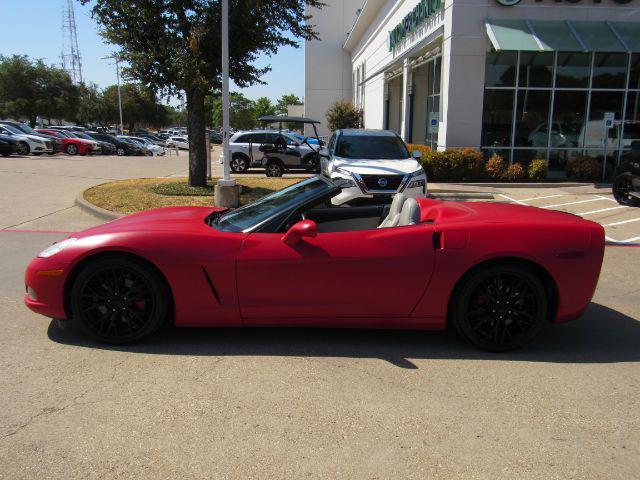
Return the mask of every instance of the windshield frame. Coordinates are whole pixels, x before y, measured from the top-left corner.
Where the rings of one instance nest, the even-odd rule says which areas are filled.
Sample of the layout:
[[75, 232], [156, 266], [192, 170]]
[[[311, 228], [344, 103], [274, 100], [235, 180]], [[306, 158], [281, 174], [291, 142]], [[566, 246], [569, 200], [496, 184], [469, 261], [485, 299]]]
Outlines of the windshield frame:
[[[333, 182], [329, 179], [321, 175], [317, 175], [302, 180], [285, 188], [272, 193], [240, 208], [229, 210], [222, 212], [215, 212], [208, 217], [207, 223], [213, 228], [221, 232], [228, 233], [250, 233], [259, 232], [262, 227], [269, 224], [279, 217], [283, 217], [287, 218], [294, 212], [303, 206], [310, 203], [314, 203], [323, 198], [331, 198], [340, 192], [340, 188]], [[331, 188], [327, 190], [311, 196], [302, 201], [289, 206], [273, 213], [249, 227], [242, 230], [231, 230], [220, 228], [219, 223], [226, 216], [242, 210], [249, 209], [257, 205], [287, 189], [312, 180], [320, 180]], [[221, 213], [220, 216], [215, 214]]]

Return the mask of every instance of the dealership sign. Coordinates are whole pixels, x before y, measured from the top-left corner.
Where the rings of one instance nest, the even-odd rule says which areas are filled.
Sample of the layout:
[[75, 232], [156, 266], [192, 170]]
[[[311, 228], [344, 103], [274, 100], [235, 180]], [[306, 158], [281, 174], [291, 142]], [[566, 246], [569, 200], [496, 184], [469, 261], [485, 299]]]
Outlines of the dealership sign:
[[443, 0], [421, 0], [411, 12], [405, 16], [401, 23], [398, 24], [393, 30], [389, 31], [389, 39], [388, 43], [389, 51], [391, 51], [409, 34], [414, 31], [436, 12], [440, 9], [443, 3]]
[[[496, 0], [496, 2], [504, 6], [512, 6], [517, 4], [522, 0]], [[573, 4], [578, 3], [588, 3], [588, 0], [564, 0], [564, 4], [565, 3], [569, 3]], [[612, 0], [618, 4], [628, 4], [633, 0]], [[591, 0], [592, 3], [600, 4], [603, 0]], [[562, 3], [563, 0], [555, 0], [554, 4], [555, 3]], [[536, 3], [542, 3], [544, 0], [535, 0]]]

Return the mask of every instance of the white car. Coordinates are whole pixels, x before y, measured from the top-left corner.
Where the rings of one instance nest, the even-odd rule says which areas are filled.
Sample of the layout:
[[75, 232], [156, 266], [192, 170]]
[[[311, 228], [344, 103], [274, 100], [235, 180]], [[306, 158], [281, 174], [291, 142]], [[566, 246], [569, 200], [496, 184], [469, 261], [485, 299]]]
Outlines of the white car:
[[147, 150], [149, 156], [160, 156], [165, 155], [166, 151], [164, 147], [154, 144], [151, 140], [143, 137], [125, 136], [119, 136], [117, 137], [133, 141], [139, 144]]
[[27, 155], [31, 153], [35, 155], [41, 155], [45, 153], [53, 153], [53, 142], [45, 139], [39, 136], [27, 134], [10, 125], [2, 124], [4, 125], [0, 125], [0, 134], [9, 135], [20, 142], [18, 153], [20, 155]]
[[419, 161], [420, 152], [416, 151], [411, 155], [402, 139], [393, 131], [384, 130], [344, 129], [336, 131], [331, 137], [327, 147], [321, 151], [321, 173], [333, 179], [342, 179], [344, 187], [341, 194], [332, 199], [333, 205], [353, 204], [384, 201], [389, 201], [397, 193], [402, 193], [407, 197], [414, 198], [425, 197], [427, 193], [427, 176]]
[[166, 141], [166, 146], [170, 148], [189, 149], [189, 145], [188, 138], [184, 136], [170, 136]]

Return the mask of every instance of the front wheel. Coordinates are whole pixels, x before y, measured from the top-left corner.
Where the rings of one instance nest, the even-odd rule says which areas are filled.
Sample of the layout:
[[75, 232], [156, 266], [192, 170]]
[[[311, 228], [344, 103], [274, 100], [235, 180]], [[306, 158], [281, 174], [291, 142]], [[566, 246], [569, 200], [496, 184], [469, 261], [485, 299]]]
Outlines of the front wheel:
[[121, 257], [108, 257], [97, 260], [89, 265], [78, 274], [71, 291], [71, 307], [73, 319], [86, 334], [100, 341], [116, 344], [123, 344], [135, 342], [157, 331], [168, 320], [170, 292], [159, 274], [146, 264], [137, 260]]
[[640, 199], [637, 197], [632, 195], [632, 193], [636, 193], [633, 183], [634, 175], [630, 173], [623, 173], [615, 178], [612, 190], [613, 195], [615, 199], [619, 204], [627, 206], [640, 206]]
[[25, 142], [20, 142], [18, 148], [17, 153], [20, 155], [27, 155], [30, 153], [30, 149], [29, 145]]
[[530, 342], [541, 329], [547, 316], [548, 304], [547, 291], [538, 277], [527, 269], [514, 265], [505, 264], [479, 269], [465, 277], [456, 289], [452, 301], [451, 319], [460, 335], [480, 348], [493, 351], [506, 351], [521, 347]]
[[282, 177], [284, 172], [284, 170], [281, 164], [276, 162], [271, 162], [266, 165], [265, 170], [267, 178], [268, 177]]
[[78, 154], [78, 147], [74, 144], [68, 144], [65, 150], [68, 155], [74, 155]]
[[242, 173], [248, 170], [248, 161], [243, 155], [237, 155], [232, 157], [230, 164], [231, 170], [235, 173]]
[[116, 151], [118, 157], [119, 156], [124, 156], [126, 153], [124, 148], [120, 147], [118, 147]]

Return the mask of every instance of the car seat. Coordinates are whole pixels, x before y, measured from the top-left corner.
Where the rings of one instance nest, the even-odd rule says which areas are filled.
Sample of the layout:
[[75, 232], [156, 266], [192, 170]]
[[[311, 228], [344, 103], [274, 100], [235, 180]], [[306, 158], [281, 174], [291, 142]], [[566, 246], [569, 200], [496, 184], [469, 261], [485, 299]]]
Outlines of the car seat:
[[394, 197], [391, 204], [390, 209], [388, 214], [378, 227], [379, 228], [385, 228], [394, 227], [398, 225], [400, 218], [400, 214], [407, 197], [401, 193], [397, 193]]
[[409, 198], [403, 204], [401, 212], [399, 216], [398, 226], [405, 226], [412, 225], [416, 224], [420, 222], [420, 208], [417, 201], [413, 198]]

